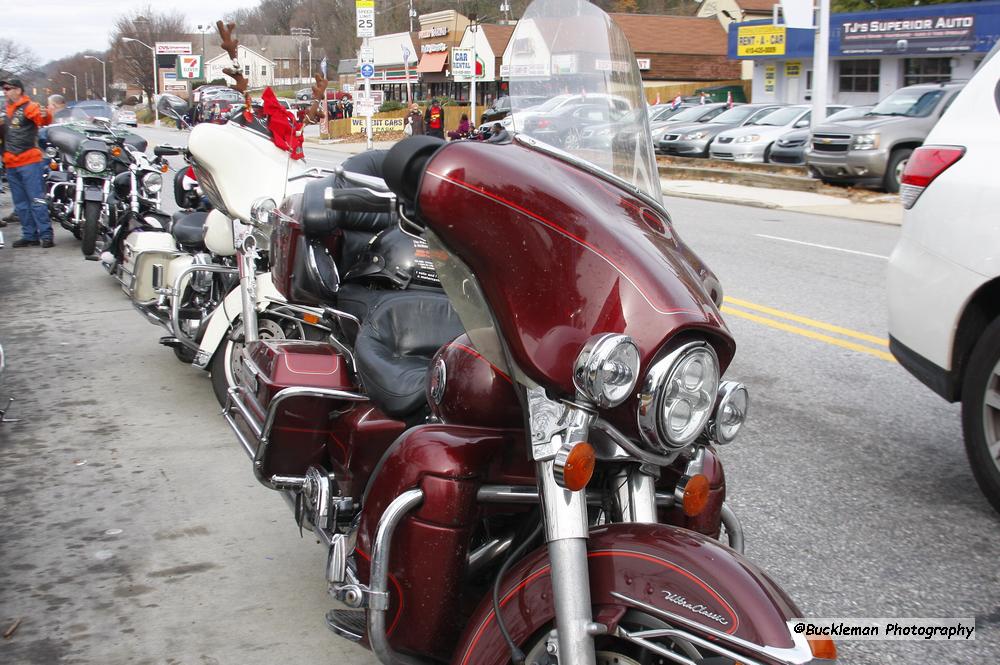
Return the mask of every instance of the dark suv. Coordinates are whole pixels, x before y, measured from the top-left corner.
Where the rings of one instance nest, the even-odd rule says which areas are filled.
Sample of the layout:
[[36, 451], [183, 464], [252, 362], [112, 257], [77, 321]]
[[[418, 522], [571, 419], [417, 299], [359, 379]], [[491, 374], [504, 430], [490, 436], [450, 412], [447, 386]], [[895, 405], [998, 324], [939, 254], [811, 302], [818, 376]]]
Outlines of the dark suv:
[[[498, 121], [510, 114], [511, 110], [511, 97], [505, 96], [495, 100], [491, 106], [484, 111], [481, 117], [481, 124]], [[516, 98], [517, 107], [522, 110], [543, 103], [548, 98], [542, 97], [520, 96]]]

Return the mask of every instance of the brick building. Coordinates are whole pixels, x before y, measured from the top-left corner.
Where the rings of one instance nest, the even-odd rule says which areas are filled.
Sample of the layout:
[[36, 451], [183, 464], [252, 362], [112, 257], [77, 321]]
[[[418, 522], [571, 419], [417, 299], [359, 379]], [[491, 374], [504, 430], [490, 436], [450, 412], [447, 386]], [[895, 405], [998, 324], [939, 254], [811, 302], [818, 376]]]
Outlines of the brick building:
[[629, 14], [614, 13], [610, 16], [621, 28], [630, 43], [638, 61], [644, 84], [655, 85], [741, 79], [741, 63], [729, 59], [727, 54], [728, 46], [726, 29], [714, 18]]

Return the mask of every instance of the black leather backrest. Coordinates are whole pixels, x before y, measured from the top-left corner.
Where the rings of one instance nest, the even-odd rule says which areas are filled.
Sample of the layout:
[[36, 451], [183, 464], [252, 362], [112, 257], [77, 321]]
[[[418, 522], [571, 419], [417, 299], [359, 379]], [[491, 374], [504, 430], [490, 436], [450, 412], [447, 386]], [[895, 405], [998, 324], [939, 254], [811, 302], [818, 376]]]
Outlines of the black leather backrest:
[[383, 176], [389, 188], [411, 209], [415, 204], [421, 176], [428, 161], [435, 152], [447, 144], [441, 139], [425, 135], [409, 137], [394, 145], [387, 156], [383, 165]]

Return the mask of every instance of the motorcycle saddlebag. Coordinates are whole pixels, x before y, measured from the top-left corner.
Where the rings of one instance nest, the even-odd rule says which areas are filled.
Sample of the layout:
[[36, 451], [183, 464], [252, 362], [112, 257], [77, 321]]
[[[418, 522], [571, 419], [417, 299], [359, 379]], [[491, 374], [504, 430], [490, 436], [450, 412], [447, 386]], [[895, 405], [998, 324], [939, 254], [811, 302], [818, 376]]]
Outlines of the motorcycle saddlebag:
[[[294, 340], [261, 340], [248, 343], [245, 347], [242, 360], [245, 370], [238, 373], [240, 398], [262, 426], [267, 419], [267, 413], [277, 395], [286, 388], [295, 387], [335, 389], [355, 393], [357, 389], [352, 382], [345, 361], [329, 343]], [[269, 434], [267, 448], [259, 453], [260, 475], [266, 479], [274, 475], [304, 475], [309, 466], [323, 466], [330, 457], [327, 448], [337, 448], [339, 444], [333, 433], [333, 425], [338, 415], [352, 407], [352, 401], [310, 396], [297, 396], [281, 400], [277, 405], [274, 422]], [[347, 451], [338, 451], [332, 457], [343, 457]]]
[[[153, 303], [157, 298], [157, 294], [153, 291], [152, 274], [154, 263], [164, 266], [164, 280], [168, 279], [168, 266], [176, 257], [181, 255], [171, 234], [164, 232], [151, 231], [147, 232], [137, 231], [129, 234], [124, 241], [124, 258], [121, 268], [121, 282], [123, 290], [137, 304], [143, 305]], [[168, 283], [162, 286], [172, 286]]]

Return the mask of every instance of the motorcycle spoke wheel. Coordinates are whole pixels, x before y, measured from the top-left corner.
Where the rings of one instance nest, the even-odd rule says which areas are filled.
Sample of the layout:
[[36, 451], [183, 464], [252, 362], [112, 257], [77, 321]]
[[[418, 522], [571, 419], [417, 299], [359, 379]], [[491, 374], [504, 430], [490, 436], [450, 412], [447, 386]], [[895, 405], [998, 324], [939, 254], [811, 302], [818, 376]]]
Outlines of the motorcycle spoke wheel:
[[[220, 406], [225, 406], [228, 396], [228, 390], [240, 383], [243, 364], [239, 361], [242, 357], [244, 346], [244, 342], [236, 341], [243, 338], [243, 327], [240, 322], [234, 328], [221, 347], [217, 350], [210, 367], [210, 372], [214, 391]], [[279, 339], [287, 339], [285, 331], [278, 322], [262, 316], [258, 321], [258, 336], [260, 340]]]

